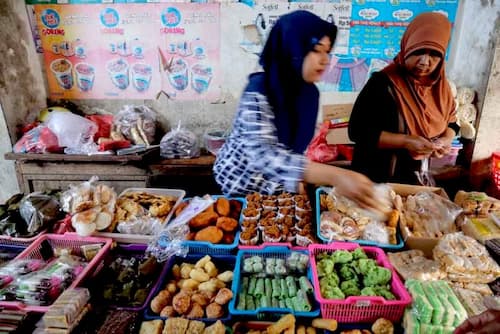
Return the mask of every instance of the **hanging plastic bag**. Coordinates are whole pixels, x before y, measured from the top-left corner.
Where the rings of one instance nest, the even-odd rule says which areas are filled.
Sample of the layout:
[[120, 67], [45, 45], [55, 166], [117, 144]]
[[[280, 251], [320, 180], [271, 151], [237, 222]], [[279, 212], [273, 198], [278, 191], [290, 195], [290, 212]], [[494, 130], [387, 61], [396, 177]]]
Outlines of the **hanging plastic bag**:
[[94, 136], [97, 131], [97, 125], [93, 122], [81, 116], [66, 112], [52, 112], [44, 124], [57, 136], [60, 146], [66, 147], [65, 153], [70, 154], [88, 154], [97, 152], [97, 146], [93, 140]]
[[15, 144], [13, 149], [14, 153], [48, 153], [57, 152], [61, 150], [59, 146], [58, 139], [56, 135], [45, 125], [39, 125], [25, 133], [19, 141]]
[[117, 131], [121, 132], [127, 139], [137, 145], [144, 145], [148, 146], [154, 142], [156, 127], [156, 113], [148, 107], [144, 105], [139, 106], [125, 105], [118, 113], [115, 117], [114, 121], [114, 125]]
[[336, 145], [329, 145], [326, 139], [329, 129], [329, 122], [324, 122], [321, 127], [318, 134], [313, 138], [307, 149], [306, 155], [310, 160], [323, 163], [334, 161], [338, 155], [338, 150]]
[[192, 158], [200, 156], [200, 148], [197, 136], [192, 132], [184, 128], [182, 128], [180, 122], [179, 122], [178, 126], [174, 129], [170, 131], [161, 139], [160, 146], [160, 155], [165, 158]]
[[37, 233], [47, 228], [49, 224], [58, 219], [61, 213], [60, 208], [60, 203], [55, 197], [38, 192], [34, 192], [26, 196], [21, 200], [19, 209], [21, 217], [23, 218], [27, 225], [27, 229], [28, 233], [33, 234]]
[[209, 195], [205, 195], [203, 198], [199, 197], [195, 197], [191, 199], [188, 206], [171, 222], [163, 228], [159, 234], [148, 246], [147, 252], [148, 252], [155, 256], [159, 262], [163, 262], [172, 256], [176, 255], [181, 256], [186, 256], [189, 249], [183, 242], [190, 231], [189, 229], [188, 222], [215, 202], [213, 198]]

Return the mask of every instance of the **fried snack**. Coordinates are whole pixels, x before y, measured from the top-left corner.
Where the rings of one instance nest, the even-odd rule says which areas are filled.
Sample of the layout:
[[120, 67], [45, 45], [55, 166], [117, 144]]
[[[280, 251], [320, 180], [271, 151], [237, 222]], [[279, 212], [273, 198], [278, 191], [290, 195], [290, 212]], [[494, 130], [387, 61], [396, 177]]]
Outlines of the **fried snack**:
[[141, 325], [139, 334], [161, 334], [163, 329], [163, 320], [153, 320], [151, 321], [143, 321]]
[[230, 201], [229, 199], [230, 205], [230, 212], [229, 216], [234, 219], [238, 220], [240, 216], [242, 207], [242, 203], [238, 200], [232, 199]]
[[235, 237], [236, 236], [232, 233], [224, 233], [221, 243], [226, 244], [233, 244]]
[[392, 209], [388, 215], [387, 226], [389, 227], [396, 228], [399, 220], [399, 211], [395, 209]]
[[371, 329], [374, 334], [393, 334], [394, 332], [394, 327], [391, 321], [388, 320], [384, 318], [378, 318], [372, 326]]
[[203, 318], [204, 314], [204, 312], [203, 307], [196, 303], [193, 303], [191, 309], [187, 315], [185, 316], [188, 318]]
[[224, 305], [230, 301], [233, 296], [233, 294], [231, 290], [227, 288], [223, 288], [219, 290], [216, 296], [214, 301], [218, 304], [220, 305]]
[[180, 292], [173, 297], [172, 304], [173, 307], [176, 312], [181, 315], [185, 314], [189, 309], [191, 305], [191, 297], [189, 293], [184, 290], [181, 290]]
[[200, 293], [195, 293], [191, 298], [192, 303], [194, 303], [198, 304], [203, 307], [209, 304], [209, 299], [204, 295]]
[[366, 330], [352, 329], [354, 330], [349, 330], [343, 331], [339, 334], [371, 334], [371, 331], [367, 330]]
[[210, 303], [206, 308], [206, 314], [207, 318], [213, 319], [220, 318], [224, 315], [224, 311], [222, 307], [222, 306], [216, 303]]
[[233, 272], [228, 270], [218, 275], [217, 278], [218, 279], [226, 283], [231, 282], [233, 279]]
[[201, 283], [202, 282], [208, 281], [210, 278], [210, 276], [206, 273], [205, 273], [203, 269], [199, 268], [194, 268], [190, 273], [190, 278], [197, 281]]
[[220, 320], [218, 320], [212, 325], [208, 327], [206, 327], [203, 333], [204, 334], [225, 334], [226, 330], [225, 326], [224, 326]]
[[164, 307], [170, 304], [172, 300], [171, 293], [165, 290], [161, 290], [158, 295], [154, 297], [150, 304], [151, 308], [151, 310], [155, 313], [160, 313]]
[[194, 241], [195, 240], [196, 232], [189, 232], [186, 237], [186, 240]]
[[337, 321], [334, 319], [329, 319], [317, 318], [312, 321], [312, 326], [319, 329], [325, 329], [333, 332], [334, 331], [337, 329]]
[[193, 229], [201, 229], [207, 227], [207, 226], [215, 224], [218, 218], [218, 217], [217, 213], [213, 212], [202, 212], [195, 217], [189, 221], [189, 227]]
[[291, 314], [287, 314], [279, 319], [278, 321], [267, 328], [267, 330], [268, 334], [280, 334], [284, 331], [290, 329], [296, 330], [295, 329], [295, 324], [296, 320], [294, 316]]
[[216, 226], [223, 230], [223, 231], [230, 232], [234, 231], [238, 226], [238, 222], [236, 219], [228, 217], [219, 217], [216, 222]]
[[230, 212], [230, 204], [229, 200], [223, 197], [220, 197], [216, 200], [215, 205], [215, 211], [221, 216], [225, 217], [229, 216]]
[[307, 327], [306, 330], [306, 334], [316, 334], [316, 329], [313, 327]]
[[186, 334], [203, 334], [205, 328], [205, 324], [203, 322], [195, 320], [191, 320], [187, 329]]
[[168, 305], [161, 310], [160, 315], [162, 317], [170, 318], [171, 317], [176, 316], [176, 313], [173, 307], [174, 306]]
[[303, 325], [299, 325], [301, 326], [298, 326], [296, 330], [296, 334], [306, 334], [306, 327]]
[[150, 205], [149, 210], [150, 215], [154, 217], [160, 217], [168, 215], [172, 208], [172, 202], [155, 202]]
[[182, 211], [187, 207], [189, 203], [187, 202], [181, 202], [177, 207], [174, 212], [174, 213], [176, 217], [179, 216]]
[[208, 226], [201, 230], [196, 233], [195, 240], [198, 241], [205, 241], [213, 243], [218, 243], [222, 240], [223, 234], [222, 230], [215, 226]]
[[185, 334], [189, 324], [189, 320], [183, 318], [175, 317], [173, 318], [169, 318], [165, 321], [165, 325], [163, 330], [163, 334]]

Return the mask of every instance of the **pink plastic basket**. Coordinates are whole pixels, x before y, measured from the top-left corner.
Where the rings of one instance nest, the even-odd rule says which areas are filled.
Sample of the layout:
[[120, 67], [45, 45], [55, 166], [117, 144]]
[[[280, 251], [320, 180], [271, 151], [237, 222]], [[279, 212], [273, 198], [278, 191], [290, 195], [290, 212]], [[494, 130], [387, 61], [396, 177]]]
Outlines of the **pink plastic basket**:
[[[76, 288], [85, 277], [89, 274], [96, 275], [103, 266], [105, 256], [111, 247], [113, 240], [108, 238], [83, 237], [79, 237], [75, 235], [68, 235], [44, 234], [36, 239], [33, 243], [14, 259], [43, 259], [41, 252], [41, 248], [42, 242], [47, 241], [53, 249], [60, 248], [71, 249], [73, 255], [84, 256], [80, 246], [96, 244], [102, 244], [101, 249], [85, 267], [68, 288]], [[46, 312], [50, 306], [40, 306], [28, 305], [18, 301], [0, 301], [0, 306], [28, 311], [41, 312]]]
[[356, 243], [340, 242], [336, 242], [331, 244], [325, 245], [314, 244], [309, 246], [309, 250], [313, 275], [314, 294], [320, 305], [322, 317], [329, 319], [335, 319], [339, 322], [347, 323], [360, 322], [372, 322], [381, 317], [383, 317], [394, 322], [400, 321], [403, 315], [405, 307], [411, 303], [411, 297], [391, 265], [382, 249], [374, 247], [361, 247], [369, 257], [374, 258], [378, 264], [391, 270], [392, 271], [391, 290], [398, 300], [387, 300], [381, 297], [355, 296], [351, 296], [342, 300], [326, 299], [321, 296], [319, 281], [317, 272], [316, 255], [323, 252], [332, 253], [337, 250], [354, 250], [360, 246]]
[[293, 247], [291, 243], [262, 243], [262, 244], [254, 246], [252, 246], [238, 245], [238, 248], [244, 250], [262, 250], [267, 247], [272, 246], [277, 246], [286, 247], [290, 249], [291, 250], [297, 250], [306, 251], [309, 249], [306, 247], [298, 246], [294, 246]]
[[31, 245], [34, 241], [46, 232], [42, 232], [37, 235], [30, 238], [23, 238], [0, 235], [0, 245], [18, 246], [27, 247]]

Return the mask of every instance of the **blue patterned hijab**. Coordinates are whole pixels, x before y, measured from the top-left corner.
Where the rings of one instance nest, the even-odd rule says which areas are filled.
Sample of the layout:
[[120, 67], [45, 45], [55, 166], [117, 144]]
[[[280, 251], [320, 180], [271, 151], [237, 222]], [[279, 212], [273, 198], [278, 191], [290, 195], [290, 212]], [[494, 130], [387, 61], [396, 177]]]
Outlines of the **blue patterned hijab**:
[[329, 36], [333, 46], [337, 30], [336, 26], [307, 11], [295, 11], [288, 14], [281, 16], [272, 29], [261, 54], [259, 62], [265, 72], [250, 74], [248, 87], [244, 90], [250, 92], [260, 92], [267, 96], [275, 116], [275, 125], [277, 129], [279, 142], [283, 144], [296, 153], [303, 154], [314, 134], [315, 126], [319, 104], [319, 92], [315, 84], [305, 82], [302, 77], [302, 65], [305, 57], [324, 36]]

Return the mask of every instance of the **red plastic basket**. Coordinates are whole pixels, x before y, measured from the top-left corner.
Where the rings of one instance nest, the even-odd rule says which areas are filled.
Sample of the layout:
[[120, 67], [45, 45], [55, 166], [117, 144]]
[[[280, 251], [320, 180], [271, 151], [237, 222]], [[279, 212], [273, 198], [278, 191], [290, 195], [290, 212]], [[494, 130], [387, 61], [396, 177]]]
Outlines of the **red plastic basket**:
[[[84, 278], [89, 274], [96, 275], [103, 265], [105, 256], [111, 247], [113, 240], [109, 238], [81, 237], [69, 234], [64, 235], [48, 234], [44, 234], [36, 239], [33, 243], [14, 259], [43, 259], [41, 252], [41, 245], [43, 241], [48, 241], [52, 249], [60, 248], [71, 249], [74, 255], [83, 256], [81, 246], [85, 245], [98, 244], [102, 245], [101, 249], [85, 267], [68, 288], [76, 288]], [[27, 311], [39, 312], [43, 313], [47, 311], [50, 306], [40, 306], [28, 305], [18, 301], [0, 301], [0, 306], [19, 309]]]
[[400, 321], [403, 315], [405, 307], [411, 303], [411, 297], [391, 265], [382, 249], [375, 247], [361, 247], [369, 257], [374, 258], [378, 264], [392, 271], [391, 290], [397, 299], [395, 300], [387, 300], [381, 297], [353, 296], [340, 300], [330, 299], [326, 299], [321, 296], [319, 281], [317, 272], [316, 255], [323, 252], [332, 253], [337, 250], [354, 250], [360, 246], [356, 243], [340, 242], [326, 245], [314, 244], [309, 246], [310, 257], [313, 274], [314, 295], [320, 304], [322, 317], [329, 319], [335, 319], [339, 322], [347, 323], [360, 322], [372, 322], [381, 317], [383, 317], [391, 321], [396, 322]]
[[493, 163], [492, 169], [493, 177], [497, 190], [500, 191], [500, 152], [494, 152], [492, 155], [492, 165]]

